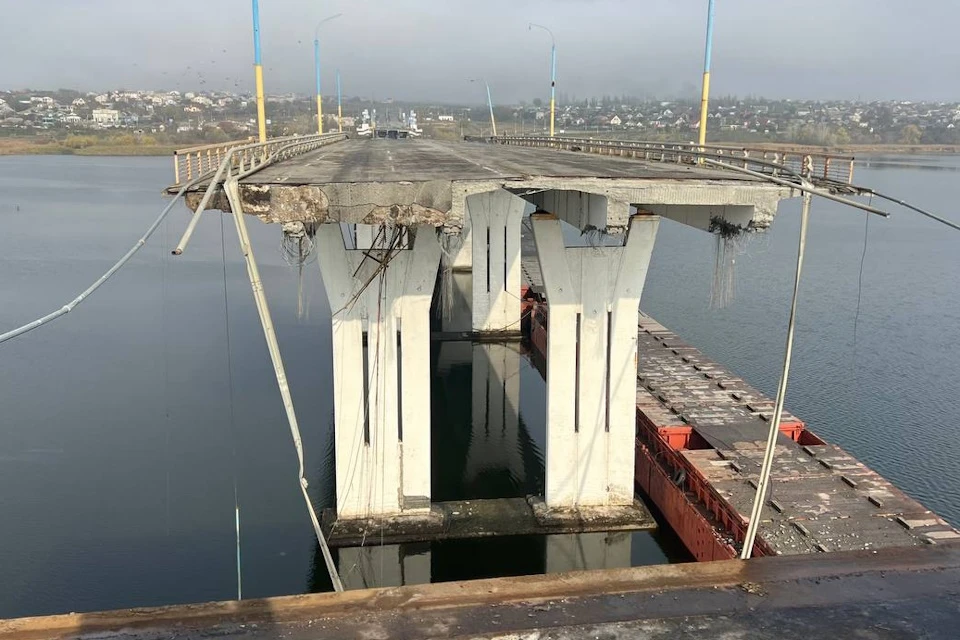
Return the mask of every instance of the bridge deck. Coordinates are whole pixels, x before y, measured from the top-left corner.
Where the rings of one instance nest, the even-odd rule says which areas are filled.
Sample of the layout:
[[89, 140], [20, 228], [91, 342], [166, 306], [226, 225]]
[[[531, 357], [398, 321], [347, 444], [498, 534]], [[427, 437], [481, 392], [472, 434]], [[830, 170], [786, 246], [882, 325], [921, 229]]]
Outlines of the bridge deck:
[[[571, 191], [601, 195], [621, 205], [610, 210], [623, 211], [622, 204], [724, 207], [744, 213], [758, 226], [768, 226], [780, 200], [791, 196], [791, 190], [737, 173], [668, 162], [657, 162], [544, 148], [531, 148], [480, 143], [425, 140], [350, 139], [332, 144], [275, 164], [267, 165], [240, 181], [240, 195], [244, 211], [270, 222], [339, 222], [373, 224], [431, 225], [460, 228], [464, 221], [466, 196], [504, 188], [520, 194], [549, 190]], [[207, 185], [200, 183], [187, 194], [187, 205], [194, 209]], [[229, 211], [229, 204], [223, 196], [214, 198], [211, 207]], [[623, 223], [616, 216], [609, 221], [614, 227]]]
[[456, 181], [518, 180], [534, 176], [577, 178], [613, 178], [691, 180], [733, 180], [739, 182], [756, 182], [753, 178], [734, 173], [668, 163], [645, 162], [565, 151], [475, 143], [449, 142], [430, 140], [384, 140], [352, 139], [267, 167], [244, 180], [249, 184], [319, 185], [330, 183]]

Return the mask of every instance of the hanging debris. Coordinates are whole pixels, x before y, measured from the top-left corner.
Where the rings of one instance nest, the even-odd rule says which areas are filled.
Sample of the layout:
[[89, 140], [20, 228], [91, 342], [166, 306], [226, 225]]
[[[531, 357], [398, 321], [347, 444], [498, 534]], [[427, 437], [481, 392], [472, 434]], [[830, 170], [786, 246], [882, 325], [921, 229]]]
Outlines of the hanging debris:
[[304, 320], [307, 306], [304, 301], [303, 274], [303, 267], [315, 258], [315, 245], [314, 240], [316, 229], [316, 223], [288, 222], [282, 224], [281, 254], [285, 262], [292, 267], [297, 267], [298, 273], [297, 316], [298, 320]]
[[440, 299], [438, 310], [442, 320], [449, 321], [452, 317], [455, 295], [453, 273], [454, 262], [463, 245], [463, 235], [459, 233], [452, 233], [441, 231], [439, 237], [441, 250], [440, 285], [439, 291]]
[[722, 309], [728, 306], [734, 299], [736, 290], [736, 259], [745, 252], [748, 229], [730, 222], [719, 216], [712, 216], [708, 230], [716, 236], [714, 273], [711, 287], [710, 308], [715, 309]]

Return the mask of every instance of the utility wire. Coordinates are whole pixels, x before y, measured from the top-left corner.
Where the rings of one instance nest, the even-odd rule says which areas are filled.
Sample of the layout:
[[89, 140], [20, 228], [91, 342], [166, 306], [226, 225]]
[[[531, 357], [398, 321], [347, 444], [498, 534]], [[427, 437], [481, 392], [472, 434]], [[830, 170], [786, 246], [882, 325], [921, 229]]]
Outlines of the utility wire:
[[242, 601], [241, 529], [240, 509], [237, 471], [237, 457], [235, 412], [234, 401], [234, 381], [232, 373], [232, 356], [227, 276], [225, 250], [225, 238], [223, 220], [224, 214], [220, 214], [221, 253], [222, 261], [223, 293], [226, 345], [226, 353], [229, 399], [229, 415], [231, 436], [233, 489], [235, 512], [236, 564], [237, 599]]
[[103, 275], [75, 298], [59, 309], [53, 312], [17, 328], [0, 335], [0, 344], [24, 334], [48, 323], [70, 312], [94, 292], [127, 263], [148, 240], [187, 190], [197, 184], [203, 178], [197, 178], [183, 186], [173, 199], [163, 210], [138, 241]]
[[921, 214], [956, 230], [960, 231], [960, 224], [955, 223], [909, 203], [897, 198], [880, 193], [871, 189], [865, 189], [872, 195], [894, 203]]
[[792, 354], [796, 314], [801, 274], [805, 251], [809, 214], [812, 197], [812, 192], [808, 191], [804, 194], [801, 216], [797, 263], [787, 333], [784, 361], [777, 392], [774, 415], [771, 421], [762, 465], [746, 534], [740, 557], [742, 559], [749, 559], [752, 554], [761, 518], [761, 513], [769, 488], [769, 483], [785, 398]]
[[289, 427], [297, 455], [298, 467], [298, 480], [308, 513], [324, 558], [334, 589], [339, 592], [345, 590], [342, 583], [308, 491], [308, 482], [305, 476], [304, 459], [302, 440], [279, 346], [260, 275], [256, 262], [247, 229], [237, 179], [231, 178], [225, 183], [224, 187], [231, 206], [241, 248], [246, 264], [249, 279], [258, 313], [287, 417]]

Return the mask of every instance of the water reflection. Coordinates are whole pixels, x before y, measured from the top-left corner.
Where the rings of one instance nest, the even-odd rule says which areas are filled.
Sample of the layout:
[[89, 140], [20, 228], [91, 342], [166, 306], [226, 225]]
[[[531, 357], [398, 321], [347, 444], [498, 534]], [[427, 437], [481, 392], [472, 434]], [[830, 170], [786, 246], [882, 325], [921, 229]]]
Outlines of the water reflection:
[[432, 428], [433, 463], [432, 488], [434, 500], [450, 500], [513, 497], [542, 493], [544, 481], [544, 461], [540, 449], [528, 432], [519, 410], [521, 356], [519, 343], [493, 344], [489, 343], [443, 342], [434, 345], [433, 413]]

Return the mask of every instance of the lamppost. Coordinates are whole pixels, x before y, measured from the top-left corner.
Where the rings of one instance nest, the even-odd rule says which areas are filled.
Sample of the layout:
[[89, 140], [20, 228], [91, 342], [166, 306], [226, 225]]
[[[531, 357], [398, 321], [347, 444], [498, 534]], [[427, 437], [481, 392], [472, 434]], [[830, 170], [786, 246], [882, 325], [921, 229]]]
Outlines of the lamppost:
[[497, 131], [495, 119], [490, 88], [488, 83], [482, 78], [475, 79], [469, 79], [469, 82], [483, 82], [486, 88], [487, 98], [493, 135], [495, 138], [497, 135]]
[[322, 135], [323, 131], [322, 108], [321, 85], [320, 51], [319, 36], [319, 31], [322, 25], [326, 23], [342, 16], [343, 14], [339, 13], [323, 19], [316, 26], [314, 32], [314, 50], [315, 64], [317, 109], [318, 125], [318, 133]]
[[704, 65], [704, 71], [703, 75], [699, 134], [699, 144], [702, 148], [706, 141], [710, 79], [710, 72], [712, 53], [713, 31], [715, 8], [715, 0], [708, 0], [708, 10]]
[[259, 140], [261, 143], [266, 142], [267, 135], [266, 130], [265, 107], [260, 37], [259, 0], [252, 0], [253, 20], [254, 50], [255, 66], [256, 97]]
[[551, 48], [551, 88], [550, 111], [550, 135], [552, 138], [555, 134], [555, 106], [556, 102], [555, 98], [556, 86], [556, 46], [554, 34], [548, 27], [534, 23], [528, 23], [528, 31], [537, 28], [547, 31], [551, 38], [552, 45]]
[[336, 71], [337, 101], [338, 101], [338, 132], [342, 132], [342, 99], [341, 82], [340, 71], [338, 68]]

